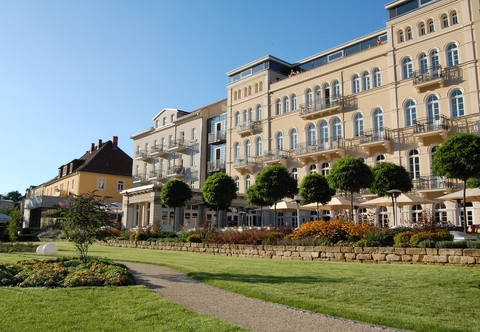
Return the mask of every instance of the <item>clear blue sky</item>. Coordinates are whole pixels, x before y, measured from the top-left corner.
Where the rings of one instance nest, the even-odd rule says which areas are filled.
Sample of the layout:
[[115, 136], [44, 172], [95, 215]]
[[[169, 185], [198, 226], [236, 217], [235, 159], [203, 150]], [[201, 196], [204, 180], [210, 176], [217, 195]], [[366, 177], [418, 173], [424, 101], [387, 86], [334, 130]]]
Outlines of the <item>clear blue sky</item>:
[[30, 185], [38, 185], [56, 176], [58, 167], [80, 156], [98, 139], [105, 141], [118, 135], [120, 148], [132, 156], [134, 143], [129, 137], [150, 127], [152, 118], [163, 108], [168, 107], [191, 111], [226, 97], [227, 72], [268, 54], [289, 62], [294, 62], [383, 28], [389, 15], [383, 6], [391, 0], [245, 0], [241, 1], [225, 0], [114, 0], [55, 0], [0, 0], [0, 195], [17, 190], [23, 194]]

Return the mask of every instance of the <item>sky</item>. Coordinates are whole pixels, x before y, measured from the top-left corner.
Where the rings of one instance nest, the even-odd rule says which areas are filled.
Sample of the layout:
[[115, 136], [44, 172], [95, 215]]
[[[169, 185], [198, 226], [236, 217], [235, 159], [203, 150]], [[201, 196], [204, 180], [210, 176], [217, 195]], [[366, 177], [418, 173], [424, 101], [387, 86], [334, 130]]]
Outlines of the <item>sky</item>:
[[118, 135], [120, 148], [132, 157], [134, 148], [131, 136], [151, 127], [153, 117], [164, 108], [175, 108], [190, 112], [226, 97], [228, 80], [226, 73], [269, 54], [292, 63], [384, 28], [389, 13], [383, 7], [392, 0], [249, 0], [67, 0], [0, 0], [0, 195], [17, 190], [23, 194], [30, 185], [39, 185], [55, 177], [59, 167], [82, 155], [100, 139], [107, 141]]

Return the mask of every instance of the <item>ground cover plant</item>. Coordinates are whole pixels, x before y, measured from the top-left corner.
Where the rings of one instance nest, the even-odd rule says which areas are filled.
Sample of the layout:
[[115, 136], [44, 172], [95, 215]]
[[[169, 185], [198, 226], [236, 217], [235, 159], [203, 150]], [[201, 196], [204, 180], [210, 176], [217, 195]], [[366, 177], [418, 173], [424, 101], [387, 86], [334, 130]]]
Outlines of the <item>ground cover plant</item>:
[[[226, 257], [192, 253], [101, 246], [93, 245], [91, 249], [92, 255], [109, 257], [114, 260], [133, 261], [165, 265], [175, 268], [205, 283], [244, 295], [316, 312], [372, 323], [416, 331], [476, 331], [480, 323], [480, 318], [477, 313], [476, 300], [480, 294], [480, 267], [386, 264], [371, 264], [328, 262], [280, 261], [275, 260]], [[60, 255], [76, 255], [73, 246], [66, 242], [58, 243]], [[148, 311], [141, 310], [138, 318], [148, 324]], [[11, 259], [16, 255], [0, 255], [0, 260]], [[17, 256], [23, 258], [34, 255], [23, 253]], [[0, 300], [3, 296], [6, 288], [0, 288]], [[119, 289], [137, 289], [138, 285]], [[105, 316], [104, 320], [109, 321], [115, 318]], [[68, 305], [75, 306], [75, 299]], [[33, 300], [32, 306], [38, 304]]]

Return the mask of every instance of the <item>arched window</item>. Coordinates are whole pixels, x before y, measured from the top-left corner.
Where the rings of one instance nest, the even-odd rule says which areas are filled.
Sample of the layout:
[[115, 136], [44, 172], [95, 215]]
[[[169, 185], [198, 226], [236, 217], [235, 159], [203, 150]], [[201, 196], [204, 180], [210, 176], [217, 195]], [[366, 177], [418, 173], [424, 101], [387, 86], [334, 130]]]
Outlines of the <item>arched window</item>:
[[316, 129], [314, 124], [310, 124], [307, 131], [308, 136], [307, 139], [307, 145], [309, 146], [316, 145]]
[[235, 143], [234, 154], [234, 158], [235, 160], [240, 159], [240, 145], [237, 141], [237, 143]]
[[438, 203], [434, 205], [434, 220], [436, 223], [440, 223], [447, 224], [447, 212], [446, 205], [443, 203]]
[[380, 162], [385, 162], [385, 155], [381, 154], [377, 156], [375, 162], [377, 164], [382, 163]]
[[436, 50], [432, 50], [430, 54], [430, 60], [432, 68], [434, 68], [434, 69], [439, 67], [439, 62], [438, 51]]
[[369, 90], [371, 88], [370, 85], [370, 74], [367, 70], [366, 72], [364, 72], [362, 76], [363, 86], [363, 90]]
[[451, 103], [451, 107], [452, 117], [459, 117], [465, 115], [464, 108], [463, 94], [461, 90], [457, 89], [452, 92], [450, 97]]
[[258, 83], [255, 83], [255, 93], [258, 93]]
[[403, 79], [411, 78], [413, 75], [413, 71], [412, 62], [411, 58], [407, 57], [402, 62], [402, 75]]
[[360, 92], [360, 80], [358, 75], [356, 73], [352, 78], [352, 93], [356, 93]]
[[316, 96], [317, 99], [322, 97], [322, 90], [320, 86], [316, 86], [315, 90]]
[[424, 53], [422, 53], [419, 57], [419, 63], [420, 75], [423, 75], [428, 73], [428, 59], [426, 54]]
[[259, 105], [257, 105], [256, 114], [257, 112], [257, 121], [260, 121], [262, 118], [262, 107], [259, 103]]
[[410, 177], [414, 180], [415, 180], [419, 179], [420, 175], [420, 169], [419, 154], [418, 150], [414, 149], [409, 152], [409, 158], [408, 160]]
[[251, 144], [250, 140], [247, 140], [245, 144], [245, 157], [248, 159], [251, 155]]
[[407, 40], [411, 40], [412, 38], [412, 32], [410, 27], [407, 27], [405, 31], [406, 39]]
[[399, 30], [398, 33], [398, 42], [400, 43], [404, 42], [404, 35], [403, 30]]
[[283, 150], [283, 135], [281, 132], [277, 134], [277, 150], [279, 151]]
[[329, 83], [325, 83], [323, 86], [323, 90], [324, 96], [325, 104], [329, 105], [330, 103], [330, 87]]
[[321, 175], [326, 176], [328, 175], [330, 168], [330, 164], [328, 162], [324, 162], [323, 164], [322, 162], [321, 169]]
[[382, 132], [383, 132], [384, 123], [383, 120], [383, 113], [381, 109], [378, 108], [374, 111], [373, 116], [373, 126], [375, 134], [377, 135]]
[[434, 95], [431, 95], [427, 100], [427, 106], [428, 120], [434, 125], [434, 121], [438, 121], [440, 112], [439, 111], [439, 106], [438, 97]]
[[247, 122], [249, 123], [253, 121], [253, 112], [252, 108], [250, 108], [248, 113], [248, 117]]
[[244, 97], [248, 96], [248, 90], [246, 86], [244, 89]]
[[447, 28], [449, 25], [449, 20], [447, 15], [445, 14], [444, 13], [441, 17], [442, 25], [443, 28]]
[[240, 113], [238, 110], [235, 115], [235, 126], [238, 126], [240, 123]]
[[297, 145], [297, 131], [296, 129], [292, 129], [290, 135], [290, 149], [296, 149]]
[[412, 216], [411, 221], [414, 222], [418, 222], [422, 221], [422, 215], [423, 211], [422, 206], [417, 204], [412, 206]]
[[317, 173], [317, 169], [316, 164], [311, 164], [313, 165], [310, 165], [309, 169], [309, 173]]
[[363, 135], [364, 127], [363, 119], [363, 115], [360, 113], [359, 113], [355, 115], [354, 120], [354, 136], [357, 137]]
[[263, 81], [260, 81], [259, 86], [259, 92], [262, 92], [263, 90]]
[[295, 94], [294, 93], [291, 97], [291, 101], [292, 111], [295, 111], [297, 108], [297, 98]]
[[261, 156], [262, 154], [262, 138], [260, 137], [259, 136], [256, 140], [256, 156]]
[[458, 48], [456, 44], [450, 44], [447, 48], [447, 64], [449, 67], [454, 66], [459, 64], [459, 61]]
[[405, 126], [411, 126], [415, 123], [416, 117], [416, 106], [414, 101], [410, 100], [405, 104]]
[[335, 140], [340, 140], [342, 137], [342, 124], [340, 119], [339, 118], [335, 118], [332, 124], [332, 128], [333, 138]]
[[298, 178], [298, 172], [297, 168], [292, 168], [291, 174], [294, 179], [297, 180]]
[[290, 107], [289, 102], [289, 97], [285, 97], [284, 100], [284, 113], [288, 113], [290, 110], [289, 105]]
[[277, 99], [276, 104], [276, 115], [280, 115], [282, 113], [281, 108], [282, 110], [281, 104], [281, 100], [279, 99]]
[[234, 100], [237, 100], [237, 91], [234, 91]]
[[426, 35], [426, 28], [424, 23], [422, 23], [424, 22], [420, 23], [419, 28], [419, 35], [421, 36]]
[[333, 97], [334, 99], [338, 99], [340, 96], [340, 84], [338, 80], [334, 80], [333, 85]]
[[307, 89], [305, 97], [306, 99], [305, 104], [306, 102], [306, 106], [312, 106], [313, 102], [313, 94], [311, 89], [309, 89], [311, 88]]
[[329, 131], [328, 124], [326, 121], [322, 121], [322, 122], [320, 125], [320, 138], [319, 143], [323, 145], [324, 147], [324, 149], [328, 149], [328, 145], [329, 139], [328, 141], [329, 135]]
[[236, 192], [238, 193], [239, 191], [240, 180], [238, 176], [236, 176], [235, 179]]
[[435, 31], [434, 22], [432, 19], [430, 19], [427, 21], [428, 31], [430, 33], [431, 33]]
[[379, 68], [375, 68], [373, 72], [373, 86], [376, 87], [380, 87], [381, 85], [381, 73]]
[[248, 119], [248, 114], [247, 110], [244, 110], [243, 115], [243, 123], [246, 123]]
[[458, 24], [458, 17], [457, 12], [453, 11], [450, 15], [451, 19], [451, 24], [454, 25]]
[[247, 191], [251, 184], [251, 182], [250, 175], [247, 175], [245, 179], [245, 191]]
[[387, 227], [389, 226], [388, 215], [388, 211], [387, 207], [383, 206], [380, 206], [378, 210], [378, 216], [381, 227]]

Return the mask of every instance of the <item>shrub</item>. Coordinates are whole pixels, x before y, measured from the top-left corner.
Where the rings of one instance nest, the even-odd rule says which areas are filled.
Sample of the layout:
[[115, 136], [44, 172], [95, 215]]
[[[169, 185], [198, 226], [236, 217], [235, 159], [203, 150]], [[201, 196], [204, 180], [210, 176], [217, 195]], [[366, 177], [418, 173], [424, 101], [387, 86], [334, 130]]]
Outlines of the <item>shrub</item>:
[[355, 245], [360, 246], [373, 247], [388, 246], [393, 243], [393, 239], [392, 234], [390, 230], [380, 229], [373, 229], [373, 230], [365, 233], [363, 239], [362, 239], [355, 243]]
[[349, 236], [354, 236], [363, 237], [366, 232], [370, 231], [372, 227], [365, 223], [361, 224], [357, 224], [347, 221], [334, 220], [329, 222], [321, 221], [316, 221], [304, 223], [297, 229], [292, 232], [292, 238], [299, 238], [314, 237], [327, 238], [334, 244], [340, 241], [346, 241]]
[[138, 231], [134, 233], [131, 233], [129, 237], [130, 241], [145, 241], [149, 239], [150, 237], [151, 236], [147, 233], [141, 230]]
[[192, 233], [194, 234], [190, 234], [186, 239], [187, 242], [196, 243], [200, 243], [202, 242], [202, 238], [200, 234], [198, 233]]
[[394, 246], [397, 247], [409, 247], [410, 245], [410, 240], [411, 238], [414, 234], [414, 232], [410, 230], [409, 230], [398, 233], [394, 237]]
[[64, 234], [62, 230], [58, 228], [49, 227], [39, 233], [38, 236], [40, 238], [53, 239], [60, 238], [64, 238]]
[[428, 239], [424, 240], [423, 240], [418, 243], [418, 247], [423, 248], [435, 248], [436, 246], [436, 242], [432, 240]]
[[417, 232], [413, 235], [411, 236], [410, 241], [410, 246], [414, 247], [418, 246], [419, 242], [426, 240], [437, 241], [452, 241], [454, 237], [450, 234], [448, 230], [442, 229], [438, 230], [436, 229], [432, 229], [430, 230]]
[[113, 227], [108, 227], [104, 229], [107, 234], [107, 237], [111, 237], [116, 238], [123, 236], [122, 231], [117, 228]]
[[473, 249], [480, 249], [480, 240], [476, 240], [478, 241], [467, 241], [467, 247]]
[[467, 248], [467, 241], [455, 241], [457, 242], [451, 241], [446, 240], [444, 241], [439, 241], [435, 243], [436, 248]]
[[401, 227], [392, 228], [391, 231], [392, 231], [394, 236], [400, 233], [407, 231], [413, 231], [413, 229], [409, 227], [403, 226], [399, 226]]

